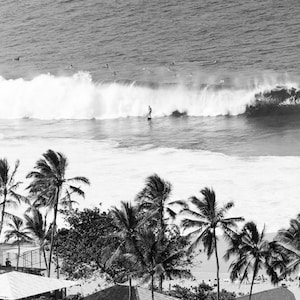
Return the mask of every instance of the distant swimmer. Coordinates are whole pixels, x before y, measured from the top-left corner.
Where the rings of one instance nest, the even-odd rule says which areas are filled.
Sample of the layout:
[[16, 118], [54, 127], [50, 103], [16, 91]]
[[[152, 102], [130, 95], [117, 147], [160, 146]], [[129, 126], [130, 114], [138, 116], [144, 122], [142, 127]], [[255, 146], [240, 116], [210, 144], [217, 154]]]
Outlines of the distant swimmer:
[[68, 67], [65, 68], [68, 69], [70, 70], [75, 68], [74, 67], [71, 63]]
[[107, 62], [104, 66], [105, 69], [109, 69], [109, 64]]
[[152, 109], [149, 104], [148, 109], [148, 115], [147, 119], [150, 120], [152, 119], [152, 115], [151, 117], [152, 111]]

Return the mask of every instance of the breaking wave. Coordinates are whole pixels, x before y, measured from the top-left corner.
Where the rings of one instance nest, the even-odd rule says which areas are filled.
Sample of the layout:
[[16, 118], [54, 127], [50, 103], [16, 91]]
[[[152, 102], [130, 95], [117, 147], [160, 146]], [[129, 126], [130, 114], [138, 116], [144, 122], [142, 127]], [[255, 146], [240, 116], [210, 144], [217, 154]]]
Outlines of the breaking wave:
[[230, 115], [267, 113], [275, 108], [282, 109], [289, 107], [295, 107], [300, 101], [300, 91], [297, 83], [286, 80], [281, 81], [271, 80], [265, 80], [241, 86], [234, 84], [228, 84], [222, 81], [212, 84], [201, 83], [193, 84], [180, 83], [164, 84], [145, 82], [124, 81], [95, 83], [88, 72], [79, 72], [71, 76], [54, 76], [50, 74], [39, 75], [31, 80], [17, 79], [6, 79], [0, 76], [0, 119], [32, 118], [39, 119], [108, 119], [130, 117], [141, 117], [146, 115], [148, 104], [152, 107], [153, 117], [174, 116], [207, 116]]

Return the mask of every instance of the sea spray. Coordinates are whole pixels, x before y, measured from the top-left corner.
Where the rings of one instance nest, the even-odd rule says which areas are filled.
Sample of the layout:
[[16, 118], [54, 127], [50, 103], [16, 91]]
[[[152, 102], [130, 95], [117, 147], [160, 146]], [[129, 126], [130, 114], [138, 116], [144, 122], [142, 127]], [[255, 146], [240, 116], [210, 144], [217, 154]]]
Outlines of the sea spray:
[[222, 82], [218, 84], [203, 84], [196, 86], [182, 83], [170, 84], [156, 84], [156, 86], [127, 81], [121, 82], [107, 82], [95, 83], [88, 72], [79, 72], [71, 76], [56, 76], [49, 74], [42, 74], [30, 80], [18, 79], [5, 79], [0, 76], [0, 119], [17, 119], [21, 118], [48, 119], [108, 119], [132, 117], [142, 117], [146, 115], [148, 104], [153, 108], [153, 117], [160, 117], [169, 116], [176, 112], [190, 116], [204, 116], [235, 115], [244, 114], [248, 106], [255, 105], [256, 95], [275, 89], [279, 84], [285, 89], [296, 87], [296, 83], [275, 81], [272, 77], [269, 81], [264, 79], [261, 83], [253, 82], [239, 87], [236, 83], [229, 85]]

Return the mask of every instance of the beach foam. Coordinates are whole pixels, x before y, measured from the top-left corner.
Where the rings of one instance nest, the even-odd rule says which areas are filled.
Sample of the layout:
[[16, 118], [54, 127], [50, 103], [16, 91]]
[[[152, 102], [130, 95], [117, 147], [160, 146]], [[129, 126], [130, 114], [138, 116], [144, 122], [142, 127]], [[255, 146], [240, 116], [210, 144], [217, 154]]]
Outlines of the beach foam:
[[91, 181], [91, 187], [82, 187], [86, 192], [86, 200], [80, 200], [80, 208], [98, 206], [101, 202], [104, 210], [118, 204], [123, 200], [133, 201], [136, 194], [143, 188], [145, 178], [154, 173], [171, 182], [173, 186], [172, 199], [186, 199], [194, 194], [200, 196], [199, 191], [205, 187], [213, 187], [220, 202], [235, 201], [235, 206], [231, 211], [232, 216], [243, 216], [248, 220], [254, 220], [262, 227], [265, 223], [267, 231], [275, 231], [288, 224], [298, 211], [298, 196], [300, 192], [300, 186], [298, 181], [300, 176], [300, 157], [250, 157], [246, 158], [236, 157], [200, 150], [181, 150], [170, 148], [131, 149], [116, 147], [116, 143], [111, 143], [87, 140], [61, 139], [34, 139], [30, 140], [12, 140], [9, 144], [5, 141], [0, 141], [1, 152], [6, 155], [11, 165], [18, 158], [21, 162], [17, 176], [18, 180], [24, 181], [23, 188], [29, 182], [24, 180], [26, 174], [31, 171], [37, 159], [49, 148], [65, 153], [69, 159], [69, 166], [68, 177], [79, 176], [87, 176]]

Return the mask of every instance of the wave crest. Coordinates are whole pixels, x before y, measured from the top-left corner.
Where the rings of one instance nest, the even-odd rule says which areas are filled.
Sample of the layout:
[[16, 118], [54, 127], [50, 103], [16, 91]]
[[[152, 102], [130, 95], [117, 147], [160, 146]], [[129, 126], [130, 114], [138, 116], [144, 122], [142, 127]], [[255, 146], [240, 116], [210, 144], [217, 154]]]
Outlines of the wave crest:
[[246, 87], [231, 86], [221, 82], [217, 84], [205, 84], [201, 83], [196, 86], [179, 83], [173, 84], [165, 84], [125, 81], [119, 82], [108, 82], [94, 83], [88, 72], [80, 72], [69, 77], [65, 76], [60, 77], [49, 74], [40, 75], [28, 81], [21, 78], [17, 79], [6, 79], [0, 76], [0, 119], [32, 118], [39, 119], [107, 119], [127, 117], [141, 117], [147, 114], [148, 104], [153, 108], [153, 117], [172, 116], [204, 116], [235, 115], [260, 111], [262, 107], [269, 105], [282, 106], [289, 101], [291, 105], [297, 103], [300, 97], [299, 89], [295, 83], [286, 82], [278, 88], [276, 83], [269, 84], [261, 83]]
[[289, 88], [282, 86], [280, 86], [268, 91], [261, 92], [255, 95], [255, 104], [247, 105], [246, 109], [246, 113], [251, 116], [256, 115], [262, 115], [278, 113], [298, 113], [299, 109], [300, 99], [300, 90], [293, 87]]

